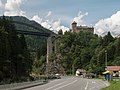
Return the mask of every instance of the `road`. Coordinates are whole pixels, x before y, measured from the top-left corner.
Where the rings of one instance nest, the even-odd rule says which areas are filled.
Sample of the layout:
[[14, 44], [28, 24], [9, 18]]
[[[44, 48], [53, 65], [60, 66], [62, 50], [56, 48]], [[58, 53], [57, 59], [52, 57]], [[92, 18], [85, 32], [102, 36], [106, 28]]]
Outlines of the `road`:
[[25, 89], [23, 90], [100, 90], [100, 89], [105, 87], [109, 84], [106, 82], [101, 80], [95, 79], [89, 79], [77, 77], [70, 76], [72, 77], [64, 77], [61, 79], [54, 80], [49, 82], [49, 83], [42, 85], [38, 86]]

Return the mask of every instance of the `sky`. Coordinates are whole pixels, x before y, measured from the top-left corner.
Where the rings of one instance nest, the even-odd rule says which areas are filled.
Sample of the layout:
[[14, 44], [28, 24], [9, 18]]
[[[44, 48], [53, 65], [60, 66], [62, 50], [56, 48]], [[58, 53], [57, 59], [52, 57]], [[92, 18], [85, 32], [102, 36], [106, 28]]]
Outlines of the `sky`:
[[71, 28], [71, 24], [74, 20], [75, 21], [79, 24], [77, 25], [86, 25], [91, 27], [92, 26], [95, 28], [94, 33], [103, 36], [109, 31], [111, 32], [113, 36], [116, 36], [120, 34], [120, 0], [0, 0], [0, 15], [11, 16], [24, 16], [31, 20], [34, 20], [40, 24], [44, 27], [49, 29], [57, 33], [61, 28], [63, 31], [63, 32], [67, 31]]

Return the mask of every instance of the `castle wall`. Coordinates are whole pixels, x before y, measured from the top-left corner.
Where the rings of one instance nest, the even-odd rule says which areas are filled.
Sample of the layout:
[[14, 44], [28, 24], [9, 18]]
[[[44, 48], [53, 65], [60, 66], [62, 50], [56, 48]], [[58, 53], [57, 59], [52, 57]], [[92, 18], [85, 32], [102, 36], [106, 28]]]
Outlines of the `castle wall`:
[[74, 22], [73, 21], [72, 26], [71, 32], [76, 32], [77, 33], [82, 31], [83, 32], [87, 32], [94, 33], [94, 28], [93, 27], [83, 26], [77, 26], [77, 24], [78, 23]]

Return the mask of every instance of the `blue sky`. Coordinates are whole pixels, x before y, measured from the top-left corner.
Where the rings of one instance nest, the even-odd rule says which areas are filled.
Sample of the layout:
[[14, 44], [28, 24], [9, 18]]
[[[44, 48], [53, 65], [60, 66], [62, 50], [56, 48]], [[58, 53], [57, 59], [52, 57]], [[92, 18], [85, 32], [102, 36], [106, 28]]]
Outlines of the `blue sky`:
[[[120, 10], [120, 0], [29, 0], [25, 2], [21, 7], [25, 12], [26, 10], [26, 14], [30, 17], [31, 17], [36, 14], [40, 14], [38, 15], [43, 16], [47, 14], [49, 12], [47, 11], [52, 11], [53, 16], [51, 18], [55, 17], [56, 19], [58, 18], [65, 17], [63, 16], [70, 18], [68, 19], [73, 19], [79, 12], [80, 11], [84, 12], [82, 13], [88, 12], [88, 15], [85, 17], [84, 18], [85, 22], [89, 24], [93, 24], [93, 25], [98, 21], [101, 19], [108, 17], [109, 17], [113, 14]], [[70, 21], [64, 21], [64, 18], [62, 22], [62, 23], [68, 25], [69, 25]]]
[[[30, 19], [34, 20], [41, 24], [45, 27], [52, 30], [55, 29], [66, 29], [70, 28], [70, 23], [71, 25], [72, 21], [76, 20], [76, 23], [77, 21], [80, 26], [80, 24], [83, 25], [93, 26], [97, 29], [96, 32], [97, 34], [104, 33], [106, 30], [106, 24], [108, 24], [107, 27], [109, 30], [114, 31], [116, 30], [110, 30], [115, 28], [116, 24], [112, 26], [114, 26], [115, 27], [110, 27], [108, 28], [114, 20], [116, 21], [116, 16], [118, 19], [119, 13], [116, 13], [120, 11], [120, 0], [0, 0], [0, 15], [3, 15], [3, 13], [8, 16], [13, 16], [17, 15], [21, 16], [25, 16]], [[117, 15], [113, 18], [110, 17], [115, 14]], [[116, 29], [117, 31], [115, 32], [119, 33], [118, 30], [118, 29]], [[119, 18], [117, 22], [119, 22], [120, 19]], [[104, 28], [100, 26], [103, 25], [104, 27]], [[106, 22], [106, 19], [110, 19], [108, 20]]]

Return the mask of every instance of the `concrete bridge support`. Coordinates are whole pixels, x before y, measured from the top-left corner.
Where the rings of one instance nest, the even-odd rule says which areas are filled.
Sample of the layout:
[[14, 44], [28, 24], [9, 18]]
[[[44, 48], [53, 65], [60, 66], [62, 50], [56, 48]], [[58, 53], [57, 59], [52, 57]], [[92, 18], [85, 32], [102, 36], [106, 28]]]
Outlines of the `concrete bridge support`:
[[[49, 61], [51, 57], [52, 53], [57, 53], [57, 38], [56, 37], [54, 37], [54, 41], [52, 40], [52, 37], [49, 37], [47, 38], [47, 60], [46, 60], [46, 74], [48, 75], [48, 74], [50, 74], [51, 72], [49, 72], [51, 66], [50, 64], [52, 64], [52, 62]], [[52, 45], [54, 45], [54, 49], [53, 49], [53, 46]], [[52, 41], [54, 42], [52, 43]], [[54, 51], [53, 51], [54, 50]]]
[[51, 37], [48, 37], [47, 42], [47, 65], [49, 62], [49, 60], [51, 56], [52, 52], [52, 42]]
[[57, 38], [55, 36], [54, 43], [54, 52], [53, 50], [52, 41], [52, 37], [48, 37], [47, 42], [47, 63], [49, 63], [49, 59], [50, 59], [52, 53], [57, 53]]
[[57, 38], [55, 38], [54, 45], [54, 49], [55, 51], [53, 52], [57, 53]]

